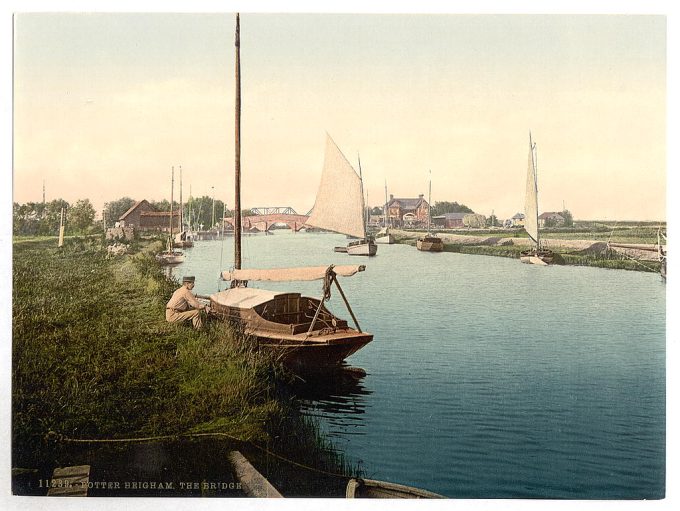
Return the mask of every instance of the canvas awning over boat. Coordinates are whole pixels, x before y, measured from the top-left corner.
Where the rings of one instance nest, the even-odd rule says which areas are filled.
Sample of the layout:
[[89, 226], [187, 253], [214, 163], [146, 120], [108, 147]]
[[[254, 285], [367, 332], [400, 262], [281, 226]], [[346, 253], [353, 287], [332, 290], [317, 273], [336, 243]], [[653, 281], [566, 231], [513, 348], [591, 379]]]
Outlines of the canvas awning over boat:
[[[222, 272], [222, 280], [228, 280], [257, 281], [308, 281], [324, 279], [329, 266], [317, 266], [315, 267], [289, 268], [259, 269], [241, 269]], [[341, 266], [333, 266], [332, 270], [336, 275], [341, 276], [348, 277], [365, 270], [365, 265], [345, 265]]]
[[221, 291], [210, 296], [210, 300], [224, 306], [242, 308], [246, 309], [256, 307], [273, 299], [278, 296], [290, 294], [286, 292], [278, 292], [256, 288], [238, 287]]

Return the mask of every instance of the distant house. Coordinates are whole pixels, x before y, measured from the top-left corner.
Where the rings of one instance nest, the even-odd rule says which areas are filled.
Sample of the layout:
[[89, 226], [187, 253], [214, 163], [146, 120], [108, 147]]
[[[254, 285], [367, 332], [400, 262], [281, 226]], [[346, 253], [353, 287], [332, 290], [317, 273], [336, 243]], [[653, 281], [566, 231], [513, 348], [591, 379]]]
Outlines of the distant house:
[[539, 227], [545, 227], [547, 223], [554, 226], [561, 226], [565, 224], [565, 219], [560, 213], [556, 212], [545, 212], [538, 216], [538, 221]]
[[[121, 216], [118, 221], [121, 227], [130, 226], [138, 228], [141, 231], [170, 231], [170, 212], [160, 212], [155, 210], [148, 201], [142, 200], [137, 202]], [[173, 211], [173, 229], [179, 230], [180, 218], [180, 211]]]
[[399, 227], [407, 225], [426, 224], [429, 213], [429, 204], [424, 198], [423, 194], [419, 194], [418, 198], [396, 198], [390, 194], [390, 199], [387, 204], [388, 213], [388, 217], [390, 225]]
[[520, 227], [524, 226], [525, 220], [525, 215], [522, 213], [517, 212], [510, 220], [511, 222], [511, 226], [516, 227]]
[[435, 225], [440, 227], [452, 229], [464, 227], [464, 218], [470, 213], [444, 213], [446, 214], [435, 216], [431, 219]]

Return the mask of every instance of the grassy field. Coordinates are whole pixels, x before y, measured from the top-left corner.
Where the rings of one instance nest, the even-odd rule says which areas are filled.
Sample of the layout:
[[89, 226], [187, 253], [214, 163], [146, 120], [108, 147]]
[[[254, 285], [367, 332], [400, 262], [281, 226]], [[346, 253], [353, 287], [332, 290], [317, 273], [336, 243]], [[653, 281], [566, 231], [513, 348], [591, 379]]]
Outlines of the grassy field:
[[[155, 243], [134, 254], [108, 259], [98, 238], [72, 238], [59, 250], [53, 240], [26, 240], [13, 245], [12, 440], [13, 468], [47, 470], [69, 457], [67, 444], [53, 441], [61, 436], [83, 439], [109, 439], [217, 432], [225, 435], [226, 441], [264, 462], [260, 445], [300, 462], [338, 473], [349, 470], [318, 432], [315, 424], [300, 416], [287, 385], [290, 375], [251, 348], [224, 324], [210, 323], [199, 333], [187, 326], [167, 323], [164, 318], [165, 303], [178, 284], [167, 280], [151, 254], [162, 246]], [[321, 488], [298, 474], [297, 479], [290, 477], [290, 469], [268, 459], [265, 471], [294, 493], [306, 484], [309, 494], [336, 494], [340, 488]]]

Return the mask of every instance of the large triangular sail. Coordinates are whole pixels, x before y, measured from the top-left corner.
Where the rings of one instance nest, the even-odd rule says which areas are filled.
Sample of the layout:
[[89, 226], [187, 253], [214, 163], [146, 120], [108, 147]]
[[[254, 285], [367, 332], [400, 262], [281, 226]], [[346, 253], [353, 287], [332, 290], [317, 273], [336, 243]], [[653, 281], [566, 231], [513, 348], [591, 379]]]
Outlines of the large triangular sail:
[[538, 245], [539, 243], [538, 220], [537, 180], [535, 156], [535, 144], [532, 143], [530, 135], [530, 149], [528, 159], [528, 165], [526, 185], [525, 212], [525, 230], [533, 241]]
[[361, 179], [329, 135], [327, 135], [323, 172], [314, 207], [310, 216], [306, 223], [312, 226], [360, 238], [366, 238], [365, 226], [363, 218], [364, 204]]

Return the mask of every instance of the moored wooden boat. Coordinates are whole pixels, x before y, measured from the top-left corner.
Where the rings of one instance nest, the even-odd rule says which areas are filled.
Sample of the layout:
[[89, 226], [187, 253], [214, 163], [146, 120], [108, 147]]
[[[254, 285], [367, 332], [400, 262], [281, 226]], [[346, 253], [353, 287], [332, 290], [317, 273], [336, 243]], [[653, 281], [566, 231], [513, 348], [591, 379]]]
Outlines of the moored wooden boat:
[[416, 248], [421, 251], [438, 252], [443, 251], [443, 242], [441, 238], [435, 236], [427, 235], [423, 237], [416, 240]]
[[396, 499], [436, 499], [445, 498], [444, 496], [418, 488], [389, 482], [358, 478], [352, 478], [348, 483], [346, 490], [346, 498], [373, 498]]
[[[240, 282], [251, 281], [297, 281], [324, 280], [323, 299], [307, 297], [295, 292], [280, 292], [248, 287], [233, 287], [210, 296], [210, 314], [219, 319], [230, 321], [255, 340], [258, 347], [270, 351], [280, 361], [293, 368], [335, 366], [371, 341], [374, 336], [361, 330], [337, 280], [337, 275], [350, 276], [364, 270], [363, 266], [291, 268], [261, 270], [255, 269], [226, 271], [222, 273], [222, 279]], [[325, 307], [325, 303], [330, 297], [330, 286], [334, 281], [355, 323], [356, 328], [349, 327], [347, 321], [337, 317]]]
[[349, 242], [346, 248], [346, 252], [350, 255], [372, 256], [376, 255], [377, 251], [377, 246], [375, 242], [371, 238], [367, 238]]

